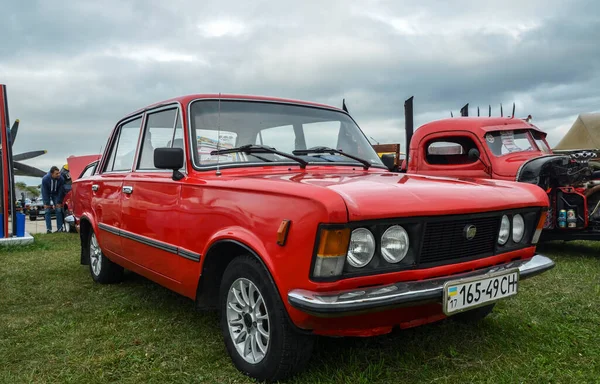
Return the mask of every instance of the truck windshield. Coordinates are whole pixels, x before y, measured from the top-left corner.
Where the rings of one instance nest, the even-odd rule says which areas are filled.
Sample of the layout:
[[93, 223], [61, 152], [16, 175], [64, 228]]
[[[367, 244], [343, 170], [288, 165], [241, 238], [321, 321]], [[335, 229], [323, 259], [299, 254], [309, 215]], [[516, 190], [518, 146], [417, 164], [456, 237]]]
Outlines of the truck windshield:
[[[190, 109], [191, 137], [194, 148], [193, 161], [196, 166], [213, 166], [217, 164], [256, 163], [289, 163], [291, 159], [275, 154], [253, 154], [246, 151], [216, 155], [210, 153], [218, 149], [228, 149], [245, 145], [264, 145], [289, 154], [296, 150], [304, 150], [316, 147], [330, 147], [366, 160], [374, 166], [384, 167], [383, 163], [360, 129], [349, 116], [343, 113], [328, 109], [272, 102], [230, 100], [221, 100], [220, 105], [218, 100], [200, 100], [192, 103]], [[298, 156], [310, 163], [317, 163], [344, 165], [353, 165], [360, 164], [355, 160], [339, 154], [316, 153]]]
[[487, 144], [492, 153], [497, 156], [502, 156], [510, 153], [514, 153], [532, 151], [540, 151], [529, 131], [526, 130], [516, 131], [509, 130], [511, 131], [498, 131], [486, 133], [485, 138]]

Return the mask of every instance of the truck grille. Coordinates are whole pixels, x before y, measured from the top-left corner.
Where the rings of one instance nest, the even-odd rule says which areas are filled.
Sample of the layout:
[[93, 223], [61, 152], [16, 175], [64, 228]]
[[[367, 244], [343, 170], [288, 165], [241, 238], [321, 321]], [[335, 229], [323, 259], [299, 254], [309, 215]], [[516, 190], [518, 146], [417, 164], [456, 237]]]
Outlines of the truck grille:
[[[439, 221], [427, 223], [425, 230], [422, 247], [418, 263], [421, 264], [454, 262], [475, 257], [485, 257], [493, 254], [495, 249], [496, 241], [500, 223], [500, 217], [485, 217], [483, 218], [464, 219], [448, 221]], [[469, 225], [474, 225], [476, 228], [476, 234], [473, 239], [467, 240], [465, 236], [465, 228]]]

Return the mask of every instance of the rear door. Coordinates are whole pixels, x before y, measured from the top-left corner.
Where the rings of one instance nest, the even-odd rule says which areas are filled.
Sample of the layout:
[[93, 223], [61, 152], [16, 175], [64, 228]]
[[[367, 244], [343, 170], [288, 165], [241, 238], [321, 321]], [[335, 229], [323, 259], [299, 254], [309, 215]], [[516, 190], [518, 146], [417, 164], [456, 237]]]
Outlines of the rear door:
[[121, 205], [122, 199], [122, 188], [125, 177], [131, 172], [139, 138], [142, 119], [140, 115], [123, 122], [115, 131], [110, 149], [107, 153], [106, 161], [102, 164], [103, 169], [96, 175], [89, 178], [90, 182], [83, 183], [89, 185], [92, 203], [92, 208], [99, 227], [98, 239], [103, 251], [119, 256], [126, 254], [122, 247], [120, 232], [122, 225]]

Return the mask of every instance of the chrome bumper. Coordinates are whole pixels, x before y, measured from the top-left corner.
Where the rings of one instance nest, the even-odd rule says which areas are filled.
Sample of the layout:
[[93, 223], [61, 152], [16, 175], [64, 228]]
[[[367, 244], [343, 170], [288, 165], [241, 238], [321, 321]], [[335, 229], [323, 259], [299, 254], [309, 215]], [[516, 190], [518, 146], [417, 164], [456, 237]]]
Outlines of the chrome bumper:
[[319, 317], [338, 317], [384, 310], [397, 307], [408, 306], [413, 306], [435, 302], [442, 302], [444, 284], [448, 281], [469, 277], [479, 276], [483, 278], [492, 273], [518, 268], [520, 281], [544, 272], [554, 267], [555, 263], [547, 257], [538, 254], [527, 260], [519, 260], [474, 271], [445, 277], [417, 281], [401, 282], [388, 285], [334, 292], [314, 292], [300, 289], [289, 291], [288, 296], [288, 301], [294, 308]]

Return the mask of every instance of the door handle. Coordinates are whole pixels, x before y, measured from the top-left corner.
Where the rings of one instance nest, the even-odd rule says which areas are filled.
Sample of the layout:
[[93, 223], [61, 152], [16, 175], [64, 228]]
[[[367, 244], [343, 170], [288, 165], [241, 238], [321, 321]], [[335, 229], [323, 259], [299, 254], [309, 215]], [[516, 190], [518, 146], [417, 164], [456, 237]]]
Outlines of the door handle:
[[98, 191], [99, 187], [99, 185], [95, 184], [93, 184], [92, 187], [92, 191]]
[[127, 194], [131, 194], [133, 191], [133, 187], [131, 186], [123, 186], [122, 190], [123, 192], [123, 193]]

